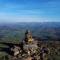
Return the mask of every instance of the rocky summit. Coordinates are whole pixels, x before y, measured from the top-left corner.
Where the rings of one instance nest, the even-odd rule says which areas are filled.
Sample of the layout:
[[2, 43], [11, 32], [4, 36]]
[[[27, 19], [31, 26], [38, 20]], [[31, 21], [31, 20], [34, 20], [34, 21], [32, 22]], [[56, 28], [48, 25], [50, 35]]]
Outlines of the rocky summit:
[[20, 42], [19, 46], [14, 45], [11, 49], [12, 55], [12, 60], [48, 60], [48, 57], [47, 57], [49, 54], [49, 48], [45, 46], [39, 46], [39, 42], [38, 44], [39, 41], [33, 38], [32, 35], [31, 31], [29, 30], [28, 29], [25, 33], [25, 37], [23, 41], [21, 42]]

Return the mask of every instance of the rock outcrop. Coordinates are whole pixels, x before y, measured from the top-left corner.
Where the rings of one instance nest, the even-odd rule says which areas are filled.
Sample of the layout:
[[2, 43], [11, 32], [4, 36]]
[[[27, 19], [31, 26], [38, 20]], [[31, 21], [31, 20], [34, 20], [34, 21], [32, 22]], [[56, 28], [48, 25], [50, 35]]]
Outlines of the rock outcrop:
[[[26, 59], [31, 60], [47, 60], [47, 57], [46, 57], [49, 52], [47, 48], [45, 47], [40, 48], [38, 45], [38, 41], [33, 38], [32, 39], [32, 35], [31, 31], [27, 30], [25, 34], [25, 38], [24, 39], [21, 43], [20, 46], [13, 46], [15, 47], [11, 48], [11, 51], [13, 51], [13, 55], [16, 57], [21, 59], [24, 58], [23, 60], [28, 60]], [[29, 57], [31, 58], [28, 58]]]

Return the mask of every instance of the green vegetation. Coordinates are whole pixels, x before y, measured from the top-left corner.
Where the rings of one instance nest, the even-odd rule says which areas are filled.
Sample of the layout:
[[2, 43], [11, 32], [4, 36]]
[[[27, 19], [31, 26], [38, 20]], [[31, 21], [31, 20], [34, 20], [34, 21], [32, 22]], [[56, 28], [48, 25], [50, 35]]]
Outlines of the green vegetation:
[[[48, 60], [60, 60], [60, 41], [59, 40], [60, 40], [60, 28], [58, 27], [57, 28], [54, 28], [55, 26], [54, 25], [51, 25], [51, 26], [54, 26], [53, 28], [50, 27], [49, 29], [49, 27], [50, 25], [48, 26], [48, 24], [46, 26], [44, 25], [44, 26], [40, 26], [40, 23], [38, 24], [37, 22], [35, 26], [33, 23], [32, 24], [29, 24], [29, 23], [27, 25], [24, 24], [23, 26], [22, 25], [18, 25], [16, 26], [16, 25], [15, 26], [10, 25], [9, 26], [7, 25], [7, 26], [2, 26], [2, 27], [0, 27], [0, 60], [5, 60], [6, 57], [6, 60], [8, 60], [8, 57], [5, 56], [11, 56], [8, 54], [8, 52], [4, 51], [10, 47], [3, 43], [12, 43], [12, 44], [17, 44], [20, 43], [20, 41], [22, 41], [24, 39], [24, 34], [25, 34], [26, 29], [28, 29], [32, 31], [32, 35], [33, 35], [33, 37], [36, 37], [38, 40], [42, 40], [39, 42], [40, 45], [44, 45], [44, 46], [47, 45], [48, 48], [50, 49], [50, 55], [48, 57], [49, 59]], [[30, 26], [31, 25], [31, 26]], [[46, 27], [47, 26], [47, 27]]]

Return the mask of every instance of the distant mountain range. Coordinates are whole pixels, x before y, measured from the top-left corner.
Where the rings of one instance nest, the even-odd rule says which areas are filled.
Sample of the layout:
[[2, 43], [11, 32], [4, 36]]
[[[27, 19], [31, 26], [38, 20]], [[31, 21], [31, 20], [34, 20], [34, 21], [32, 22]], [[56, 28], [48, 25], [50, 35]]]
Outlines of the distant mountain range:
[[0, 24], [0, 28], [5, 28], [3, 27], [8, 28], [37, 28], [41, 29], [48, 28], [60, 28], [60, 22], [21, 22], [17, 23], [10, 23]]

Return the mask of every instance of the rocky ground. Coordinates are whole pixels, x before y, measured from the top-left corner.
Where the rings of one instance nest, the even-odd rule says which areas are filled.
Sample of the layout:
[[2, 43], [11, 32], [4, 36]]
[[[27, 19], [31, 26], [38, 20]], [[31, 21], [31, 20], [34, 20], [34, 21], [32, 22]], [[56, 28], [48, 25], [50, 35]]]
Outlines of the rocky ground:
[[[33, 59], [37, 60], [36, 59], [39, 58], [38, 60], [60, 60], [60, 41], [39, 41], [38, 45], [39, 47], [36, 53], [32, 55], [31, 56], [26, 53], [22, 53], [22, 55], [20, 54], [17, 56], [13, 56], [8, 54], [0, 57], [0, 60], [5, 60], [3, 59], [8, 60], [35, 60]], [[44, 59], [42, 55], [45, 53], [42, 54], [43, 51], [41, 51], [42, 47], [46, 47], [47, 48], [49, 53], [48, 53], [45, 51], [47, 54], [46, 54]], [[2, 56], [2, 51], [1, 54]], [[4, 53], [5, 53], [5, 52], [4, 51]], [[4, 58], [4, 56], [5, 56], [5, 57]]]

